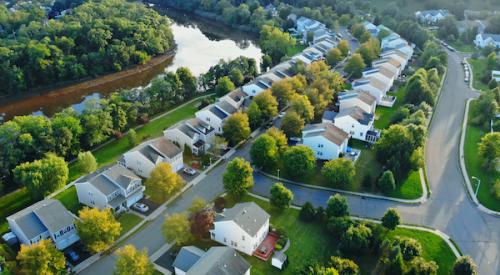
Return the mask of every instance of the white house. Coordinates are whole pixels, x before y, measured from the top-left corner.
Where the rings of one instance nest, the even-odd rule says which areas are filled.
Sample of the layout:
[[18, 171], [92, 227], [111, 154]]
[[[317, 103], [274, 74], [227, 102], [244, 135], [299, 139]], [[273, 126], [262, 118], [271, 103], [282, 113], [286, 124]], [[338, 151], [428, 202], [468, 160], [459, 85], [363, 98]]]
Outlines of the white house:
[[53, 241], [58, 250], [63, 250], [79, 240], [75, 225], [75, 216], [65, 208], [59, 200], [51, 199], [45, 199], [30, 206], [6, 218], [7, 219], [10, 229], [16, 236], [20, 243], [30, 246], [44, 239], [49, 239]]
[[385, 52], [381, 54], [381, 58], [373, 62], [372, 65], [374, 67], [378, 67], [382, 66], [396, 73], [397, 77], [398, 76], [402, 73], [405, 68], [407, 64], [409, 59], [404, 53], [399, 51], [400, 50], [395, 50], [391, 51]]
[[116, 212], [120, 212], [130, 208], [131, 206], [142, 198], [145, 188], [142, 184], [142, 180], [131, 171], [119, 164], [101, 169], [78, 180], [75, 185], [79, 202], [90, 207], [95, 207], [101, 209], [109, 208]]
[[474, 43], [478, 48], [483, 48], [487, 46], [493, 46], [498, 49], [499, 47], [500, 49], [500, 34], [479, 33], [478, 35], [477, 33]]
[[[348, 108], [340, 109], [340, 111], [333, 116], [333, 120], [329, 121], [337, 127], [348, 133], [350, 137], [360, 140], [364, 141], [366, 140], [367, 132], [373, 129], [374, 114], [369, 113], [365, 112], [358, 106]], [[325, 119], [323, 122], [327, 122]]]
[[151, 172], [159, 163], [164, 162], [169, 163], [171, 166], [173, 171], [179, 171], [184, 167], [183, 158], [183, 148], [180, 148], [171, 141], [164, 137], [160, 137], [143, 143], [125, 153], [119, 161], [119, 163], [135, 172], [138, 175], [144, 178], [149, 178]]
[[192, 153], [196, 155], [201, 155], [205, 153], [209, 148], [210, 150], [211, 143], [215, 135], [215, 129], [207, 123], [197, 118], [193, 118], [185, 121], [182, 121], [164, 131], [164, 137], [176, 144], [181, 148], [188, 146]]
[[372, 36], [377, 37], [380, 31], [380, 29], [372, 23], [368, 21], [364, 21], [363, 24], [364, 27]]
[[268, 89], [272, 86], [272, 82], [269, 81], [269, 80], [258, 77], [253, 81], [243, 86], [242, 89], [244, 93], [251, 97], [255, 96], [259, 94], [263, 91]]
[[232, 248], [228, 247], [212, 247], [206, 252], [194, 246], [184, 246], [181, 249], [172, 265], [176, 275], [221, 275], [225, 274], [230, 275], [250, 275], [251, 265], [236, 251]]
[[373, 78], [363, 78], [355, 80], [352, 84], [352, 88], [356, 90], [363, 90], [369, 93], [374, 97], [376, 98], [377, 103], [379, 103], [386, 94], [390, 87], [384, 83], [377, 79], [372, 77]]
[[374, 114], [376, 109], [376, 98], [369, 93], [361, 90], [352, 90], [354, 91], [343, 92], [338, 95], [339, 110], [342, 110], [357, 106], [367, 113]]
[[207, 106], [201, 110], [197, 111], [195, 114], [196, 117], [201, 120], [210, 125], [214, 129], [217, 134], [222, 134], [223, 130], [222, 129], [224, 122], [228, 117], [237, 112], [237, 109], [229, 103], [225, 101], [220, 101], [213, 104]]
[[270, 215], [253, 202], [235, 204], [234, 208], [225, 209], [223, 213], [217, 215], [214, 222], [213, 227], [210, 231], [211, 239], [222, 244], [229, 246], [248, 255], [252, 255], [257, 248], [266, 237], [269, 230], [269, 223]]
[[247, 94], [243, 92], [240, 88], [237, 89], [227, 94], [219, 99], [219, 101], [225, 101], [232, 105], [233, 107], [237, 109], [241, 107], [242, 106], [244, 101], [247, 96]]
[[326, 28], [326, 25], [316, 20], [301, 16], [296, 21], [296, 28], [297, 32], [303, 34], [301, 35], [306, 36], [308, 31], [309, 32], [314, 32], [314, 31], [319, 29]]
[[305, 126], [302, 132], [302, 143], [314, 151], [317, 159], [325, 160], [329, 160], [338, 158], [340, 154], [345, 152], [347, 148], [349, 135], [341, 129], [330, 123], [321, 123], [317, 124], [309, 124]]
[[446, 10], [441, 9], [437, 10], [430, 10], [418, 11], [414, 14], [421, 23], [430, 24], [435, 24], [449, 16], [450, 16], [450, 13]]
[[395, 79], [396, 79], [397, 75], [397, 74], [393, 72], [393, 71], [380, 66], [375, 67], [369, 68], [364, 71], [363, 72], [363, 77], [368, 78], [375, 78], [382, 82], [387, 88], [388, 86], [388, 90], [392, 87]]
[[491, 76], [493, 80], [494, 79], [498, 82], [500, 82], [500, 71], [496, 70], [492, 70]]

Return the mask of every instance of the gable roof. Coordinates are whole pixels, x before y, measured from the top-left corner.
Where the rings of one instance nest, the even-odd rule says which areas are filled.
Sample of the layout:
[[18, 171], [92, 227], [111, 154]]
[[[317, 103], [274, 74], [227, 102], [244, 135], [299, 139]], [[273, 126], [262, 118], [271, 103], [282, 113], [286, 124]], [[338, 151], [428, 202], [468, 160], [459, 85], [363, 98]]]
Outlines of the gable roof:
[[217, 107], [226, 113], [230, 115], [238, 111], [237, 110], [237, 109], [225, 100], [222, 100], [214, 104], [217, 106]]
[[132, 182], [132, 181], [136, 180], [140, 180], [140, 178], [133, 173], [133, 172], [126, 168], [120, 165], [113, 165], [102, 173], [106, 175], [106, 177], [110, 179], [115, 183], [122, 187], [122, 188], [126, 190]]
[[243, 275], [250, 269], [251, 265], [239, 254], [233, 248], [227, 247], [211, 247], [186, 273], [186, 275]]
[[246, 94], [243, 92], [239, 88], [231, 92], [227, 95], [229, 97], [236, 102], [238, 102], [246, 97]]
[[331, 123], [320, 123], [316, 124], [309, 124], [304, 127], [303, 132], [303, 138], [313, 137], [318, 136], [322, 136], [328, 140], [339, 146], [347, 139], [349, 135], [341, 129]]
[[500, 34], [483, 33], [481, 34], [479, 34], [482, 40], [484, 40], [491, 39], [492, 41], [499, 42], [500, 44]]
[[187, 272], [205, 253], [206, 252], [202, 250], [197, 247], [193, 246], [186, 246], [182, 247], [174, 261], [172, 265], [172, 266], [185, 272]]
[[209, 105], [208, 110], [209, 111], [213, 113], [216, 116], [221, 119], [224, 119], [229, 116], [224, 112], [218, 108], [214, 105]]
[[356, 106], [351, 107], [343, 109], [336, 115], [335, 119], [344, 117], [349, 116], [351, 117], [360, 123], [364, 125], [368, 125], [373, 119], [373, 115], [363, 111], [360, 107]]
[[215, 222], [226, 221], [232, 221], [251, 236], [255, 236], [255, 235], [265, 224], [271, 216], [254, 202], [248, 202], [246, 203], [239, 203], [231, 208], [225, 209], [223, 213], [217, 215]]
[[114, 192], [120, 188], [127, 189], [130, 183], [134, 180], [141, 179], [133, 173], [133, 172], [122, 166], [117, 164], [113, 165], [104, 167], [99, 169], [94, 172], [83, 177], [76, 182], [78, 183], [87, 182], [93, 186], [106, 196]]
[[349, 99], [357, 98], [365, 103], [369, 105], [372, 105], [376, 100], [376, 98], [369, 93], [365, 91], [361, 90], [353, 90], [351, 91], [339, 93], [338, 100], [341, 101]]
[[159, 137], [161, 138], [154, 139], [141, 144], [135, 148], [129, 151], [130, 152], [137, 151], [149, 160], [155, 164], [160, 157], [165, 158], [172, 158], [183, 152], [182, 150], [172, 142], [164, 137]]

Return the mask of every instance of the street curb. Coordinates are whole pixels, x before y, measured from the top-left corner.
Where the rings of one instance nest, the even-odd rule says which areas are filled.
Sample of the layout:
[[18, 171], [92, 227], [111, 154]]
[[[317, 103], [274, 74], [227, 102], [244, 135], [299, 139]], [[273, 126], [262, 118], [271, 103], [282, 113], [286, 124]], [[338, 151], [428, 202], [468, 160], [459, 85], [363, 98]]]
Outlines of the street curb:
[[427, 189], [423, 187], [423, 193], [421, 197], [417, 199], [410, 200], [406, 199], [401, 199], [383, 196], [366, 193], [349, 191], [338, 189], [301, 183], [289, 180], [283, 178], [279, 178], [275, 176], [262, 171], [258, 169], [253, 169], [257, 172], [269, 178], [282, 182], [284, 182], [306, 188], [321, 190], [339, 193], [344, 194], [375, 199], [393, 201], [406, 204], [420, 204], [424, 203], [427, 199]]
[[481, 204], [475, 195], [470, 180], [466, 167], [465, 162], [464, 149], [464, 145], [467, 128], [468, 118], [470, 103], [474, 98], [469, 98], [466, 103], [463, 121], [462, 125], [460, 142], [459, 146], [459, 150], [460, 170], [462, 171], [462, 175], [464, 179], [466, 189], [468, 195], [479, 210], [485, 213], [496, 216], [500, 216], [500, 212], [495, 211], [487, 208]]

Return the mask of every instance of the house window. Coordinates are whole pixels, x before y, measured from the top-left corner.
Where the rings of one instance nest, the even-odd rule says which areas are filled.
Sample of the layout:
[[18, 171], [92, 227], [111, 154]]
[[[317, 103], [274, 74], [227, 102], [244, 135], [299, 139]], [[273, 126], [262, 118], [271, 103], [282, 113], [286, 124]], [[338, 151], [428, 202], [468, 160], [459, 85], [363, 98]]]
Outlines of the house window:
[[245, 241], [245, 236], [242, 236], [242, 240]]
[[209, 121], [210, 123], [210, 118], [208, 117], [207, 116], [206, 121]]
[[325, 146], [322, 144], [318, 144], [318, 148], [323, 148]]

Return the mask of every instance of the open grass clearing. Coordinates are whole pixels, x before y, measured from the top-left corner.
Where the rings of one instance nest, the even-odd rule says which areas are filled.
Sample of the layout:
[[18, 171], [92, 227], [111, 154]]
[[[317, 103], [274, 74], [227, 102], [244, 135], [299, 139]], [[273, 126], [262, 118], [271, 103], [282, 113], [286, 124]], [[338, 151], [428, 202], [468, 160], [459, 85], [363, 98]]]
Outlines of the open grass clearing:
[[479, 59], [469, 58], [468, 61], [471, 66], [472, 73], [473, 77], [473, 81], [472, 85], [474, 89], [481, 90], [488, 90], [488, 86], [485, 84], [481, 82], [481, 79], [487, 70], [487, 68], [486, 59], [484, 58]]
[[74, 185], [55, 196], [54, 199], [61, 201], [61, 202], [67, 209], [73, 213], [73, 214], [78, 215], [79, 210], [81, 210], [83, 206], [83, 205], [79, 203], [75, 185]]
[[375, 118], [374, 124], [375, 128], [382, 130], [388, 128], [392, 123], [393, 118], [395, 114], [404, 103], [405, 87], [403, 84], [402, 86], [398, 87], [396, 91], [392, 95], [397, 98], [395, 103], [393, 107], [389, 107], [379, 106], [376, 107], [375, 115], [376, 119]]

